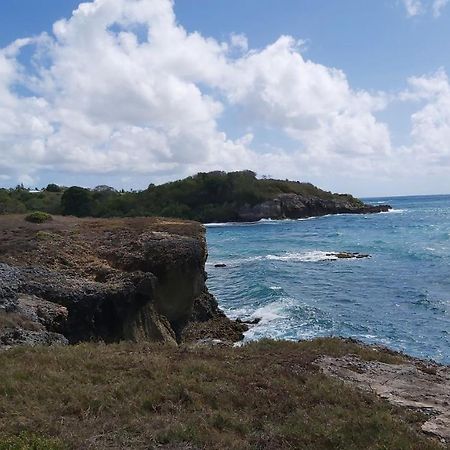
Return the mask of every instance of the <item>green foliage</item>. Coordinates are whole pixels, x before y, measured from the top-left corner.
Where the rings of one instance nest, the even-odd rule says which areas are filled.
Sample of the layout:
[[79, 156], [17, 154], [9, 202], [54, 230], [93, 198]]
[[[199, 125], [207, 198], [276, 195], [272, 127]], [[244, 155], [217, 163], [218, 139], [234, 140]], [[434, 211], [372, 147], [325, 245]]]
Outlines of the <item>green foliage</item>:
[[44, 189], [48, 192], [61, 192], [62, 190], [62, 188], [56, 184], [52, 183], [51, 183]]
[[92, 214], [92, 196], [91, 192], [87, 189], [81, 187], [73, 186], [66, 190], [62, 196], [61, 200], [62, 212], [65, 215], [72, 215], [82, 217], [88, 216]]
[[36, 211], [26, 216], [25, 218], [28, 222], [37, 223], [42, 223], [47, 222], [53, 220], [52, 216], [50, 214], [40, 211]]
[[78, 216], [111, 217], [154, 216], [173, 217], [196, 220], [203, 222], [220, 221], [233, 221], [238, 219], [237, 210], [246, 205], [251, 206], [266, 201], [284, 193], [296, 193], [309, 197], [313, 196], [326, 200], [338, 199], [347, 201], [355, 206], [361, 206], [363, 203], [349, 195], [335, 194], [320, 189], [309, 183], [303, 183], [285, 180], [267, 179], [258, 179], [253, 171], [224, 172], [217, 171], [206, 173], [199, 173], [181, 180], [160, 185], [149, 184], [146, 190], [139, 192], [119, 192], [110, 187], [103, 185], [91, 190], [75, 186], [65, 190], [54, 184], [49, 184], [43, 192], [32, 193], [20, 186], [12, 190], [0, 190], [0, 213], [22, 213], [28, 211], [39, 210], [54, 214], [61, 214]]

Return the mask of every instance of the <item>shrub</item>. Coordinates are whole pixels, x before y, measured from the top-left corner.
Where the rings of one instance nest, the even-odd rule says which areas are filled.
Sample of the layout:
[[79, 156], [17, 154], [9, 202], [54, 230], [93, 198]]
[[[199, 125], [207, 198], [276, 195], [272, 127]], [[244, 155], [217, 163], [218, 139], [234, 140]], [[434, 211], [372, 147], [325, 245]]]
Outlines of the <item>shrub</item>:
[[53, 220], [52, 216], [50, 214], [43, 212], [38, 211], [30, 214], [24, 219], [28, 221], [28, 222], [37, 223], [42, 223], [47, 222]]

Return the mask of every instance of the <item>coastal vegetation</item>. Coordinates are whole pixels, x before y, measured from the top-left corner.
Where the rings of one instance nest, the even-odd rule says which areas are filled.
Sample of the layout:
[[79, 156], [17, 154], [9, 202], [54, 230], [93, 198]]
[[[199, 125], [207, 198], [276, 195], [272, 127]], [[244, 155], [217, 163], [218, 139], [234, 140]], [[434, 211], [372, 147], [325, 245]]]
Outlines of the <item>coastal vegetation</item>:
[[43, 223], [52, 220], [52, 216], [49, 214], [44, 212], [38, 211], [36, 211], [26, 216], [25, 218], [28, 222], [37, 223]]
[[364, 392], [322, 373], [315, 361], [320, 355], [341, 356], [351, 353], [370, 361], [380, 360], [388, 364], [403, 362], [403, 356], [369, 349], [352, 342], [335, 339], [319, 339], [299, 343], [264, 340], [246, 345], [240, 348], [185, 346], [176, 347], [146, 343], [95, 344], [91, 343], [62, 347], [16, 348], [0, 354], [0, 450], [22, 449], [51, 450], [84, 448], [189, 449], [286, 449], [291, 448], [314, 449], [440, 449], [441, 444], [418, 431], [425, 418], [423, 414], [393, 406], [369, 392]]
[[362, 207], [363, 203], [350, 195], [332, 193], [318, 188], [310, 183], [266, 178], [257, 178], [255, 173], [249, 170], [228, 173], [219, 171], [206, 173], [199, 173], [181, 180], [158, 185], [150, 184], [147, 189], [140, 191], [118, 191], [105, 185], [90, 189], [74, 186], [67, 188], [51, 184], [41, 191], [30, 191], [19, 185], [14, 189], [0, 189], [0, 213], [23, 213], [31, 211], [41, 211], [53, 214], [73, 215], [80, 217], [122, 217], [145, 216], [175, 217], [203, 222], [218, 221], [231, 221], [239, 219], [239, 210], [245, 206], [253, 206], [275, 198], [284, 194], [295, 194], [324, 201], [346, 202], [353, 207]]

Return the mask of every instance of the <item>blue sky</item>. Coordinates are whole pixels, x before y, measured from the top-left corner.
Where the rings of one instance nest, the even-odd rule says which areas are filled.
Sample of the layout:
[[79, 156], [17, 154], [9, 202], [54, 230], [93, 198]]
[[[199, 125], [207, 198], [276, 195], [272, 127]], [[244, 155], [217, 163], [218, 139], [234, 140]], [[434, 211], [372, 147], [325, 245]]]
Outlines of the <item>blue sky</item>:
[[[7, 125], [0, 129], [0, 151], [6, 156], [0, 166], [0, 183], [11, 186], [18, 182], [41, 186], [51, 181], [81, 185], [109, 184], [119, 187], [143, 188], [150, 182], [160, 182], [184, 176], [197, 170], [251, 168], [262, 174], [308, 180], [334, 191], [350, 191], [360, 196], [450, 192], [450, 87], [447, 75], [450, 70], [450, 5], [441, 0], [314, 0], [179, 1], [99, 0], [72, 17], [80, 2], [71, 0], [57, 1], [4, 0], [0, 4], [0, 48], [4, 48], [3, 72], [0, 58], [0, 117]], [[32, 37], [34, 41], [19, 44], [11, 50], [15, 39]], [[121, 40], [137, 34], [137, 46]], [[64, 26], [54, 33], [53, 24], [62, 18]], [[95, 44], [104, 45], [106, 60]], [[82, 36], [92, 40], [93, 46], [85, 43]], [[289, 41], [280, 40], [280, 36], [291, 36]], [[119, 24], [117, 34], [111, 24]]]

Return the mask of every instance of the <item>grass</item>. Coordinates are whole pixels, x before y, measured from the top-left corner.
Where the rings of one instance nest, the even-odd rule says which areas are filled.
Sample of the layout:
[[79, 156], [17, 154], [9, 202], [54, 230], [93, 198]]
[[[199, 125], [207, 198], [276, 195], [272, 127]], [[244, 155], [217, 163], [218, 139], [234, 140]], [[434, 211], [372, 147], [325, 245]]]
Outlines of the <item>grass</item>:
[[7, 313], [0, 310], [0, 331], [8, 329], [21, 328], [27, 330], [34, 331], [38, 331], [43, 328], [37, 323], [27, 319], [18, 314], [14, 313]]
[[263, 340], [240, 348], [195, 349], [187, 347], [174, 348], [151, 344], [124, 343], [111, 345], [91, 344], [54, 348], [17, 348], [0, 354], [0, 450], [25, 449], [104, 449], [108, 448], [165, 449], [346, 449], [439, 449], [439, 444], [418, 432], [418, 426], [424, 419], [421, 415], [395, 407], [369, 393], [363, 392], [322, 374], [313, 363], [318, 355], [338, 356], [352, 352], [367, 360], [381, 359], [389, 363], [402, 361], [402, 356], [374, 350], [350, 342], [333, 339], [319, 339], [311, 342], [294, 343]]

